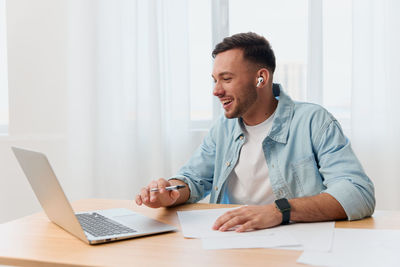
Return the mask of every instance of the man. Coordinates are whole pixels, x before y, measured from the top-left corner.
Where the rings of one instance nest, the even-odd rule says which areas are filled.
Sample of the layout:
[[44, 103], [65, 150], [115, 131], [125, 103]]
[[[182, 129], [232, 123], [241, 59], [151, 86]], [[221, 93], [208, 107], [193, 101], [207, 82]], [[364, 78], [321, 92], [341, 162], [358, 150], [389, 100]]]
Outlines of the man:
[[[197, 202], [210, 193], [210, 203], [228, 203], [249, 205], [226, 213], [217, 219], [213, 227], [214, 230], [226, 231], [236, 226], [238, 232], [272, 227], [292, 221], [297, 222], [312, 222], [344, 219], [353, 220], [372, 215], [375, 206], [374, 189], [373, 183], [365, 174], [337, 120], [323, 108], [315, 104], [294, 102], [284, 93], [279, 85], [272, 82], [275, 68], [275, 56], [267, 40], [254, 33], [241, 33], [226, 38], [216, 46], [212, 54], [215, 59], [212, 76], [215, 82], [213, 94], [218, 97], [225, 111], [224, 115], [216, 122], [192, 157], [173, 178], [154, 181], [144, 188], [136, 198], [136, 203], [154, 208]], [[186, 185], [184, 189], [168, 191], [164, 187], [173, 185]], [[150, 192], [150, 188], [159, 188], [158, 192]]]

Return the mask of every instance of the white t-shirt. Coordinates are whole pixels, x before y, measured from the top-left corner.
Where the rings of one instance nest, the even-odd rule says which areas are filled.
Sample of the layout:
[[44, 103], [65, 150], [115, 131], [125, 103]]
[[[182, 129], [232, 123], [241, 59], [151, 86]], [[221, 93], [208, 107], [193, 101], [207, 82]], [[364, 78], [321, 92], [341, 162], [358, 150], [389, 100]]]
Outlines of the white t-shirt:
[[229, 199], [232, 204], [239, 204], [256, 205], [271, 204], [275, 199], [270, 182], [269, 176], [269, 172], [262, 146], [263, 141], [269, 133], [271, 128], [275, 113], [266, 120], [258, 125], [252, 126], [244, 125], [245, 142], [241, 149], [238, 162], [228, 178], [228, 189]]

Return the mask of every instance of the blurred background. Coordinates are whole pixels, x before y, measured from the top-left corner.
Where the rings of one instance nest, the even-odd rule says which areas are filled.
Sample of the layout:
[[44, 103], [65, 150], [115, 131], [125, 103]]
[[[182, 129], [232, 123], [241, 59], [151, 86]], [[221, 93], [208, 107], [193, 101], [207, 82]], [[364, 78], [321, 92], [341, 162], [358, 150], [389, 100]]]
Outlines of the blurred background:
[[39, 211], [40, 207], [10, 148], [17, 146], [46, 153], [70, 201], [85, 198], [111, 198], [132, 199], [150, 180], [174, 175], [199, 144], [212, 123], [221, 113], [220, 105], [212, 95], [212, 48], [225, 37], [235, 33], [252, 31], [267, 37], [276, 53], [277, 67], [274, 77], [295, 100], [321, 104], [337, 117], [366, 171], [376, 186], [377, 209], [400, 209], [400, 162], [398, 158], [400, 146], [400, 104], [400, 34], [400, 2], [395, 0], [246, 0], [111, 0], [0, 0], [0, 223]]

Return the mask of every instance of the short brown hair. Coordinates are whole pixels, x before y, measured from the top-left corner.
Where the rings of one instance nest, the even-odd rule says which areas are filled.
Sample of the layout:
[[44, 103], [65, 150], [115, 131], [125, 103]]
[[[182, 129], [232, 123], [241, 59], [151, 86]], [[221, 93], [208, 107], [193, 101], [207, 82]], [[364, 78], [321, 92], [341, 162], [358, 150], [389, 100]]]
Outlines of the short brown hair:
[[275, 56], [273, 51], [268, 41], [264, 37], [252, 32], [246, 33], [240, 33], [224, 38], [222, 42], [218, 43], [212, 53], [212, 57], [214, 58], [220, 53], [229, 50], [237, 48], [242, 49], [244, 53], [244, 58], [254, 63], [259, 64], [263, 67], [268, 68], [273, 74], [276, 66]]

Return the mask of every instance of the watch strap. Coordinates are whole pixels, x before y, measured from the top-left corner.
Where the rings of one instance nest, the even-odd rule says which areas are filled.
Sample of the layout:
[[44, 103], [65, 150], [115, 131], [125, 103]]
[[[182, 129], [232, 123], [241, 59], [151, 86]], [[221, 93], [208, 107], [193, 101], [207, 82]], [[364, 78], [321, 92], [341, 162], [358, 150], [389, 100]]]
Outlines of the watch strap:
[[281, 224], [284, 225], [289, 223], [290, 221], [290, 215], [291, 207], [287, 199], [286, 198], [282, 198], [282, 199], [275, 200], [275, 204], [278, 209], [282, 214], [282, 220]]

